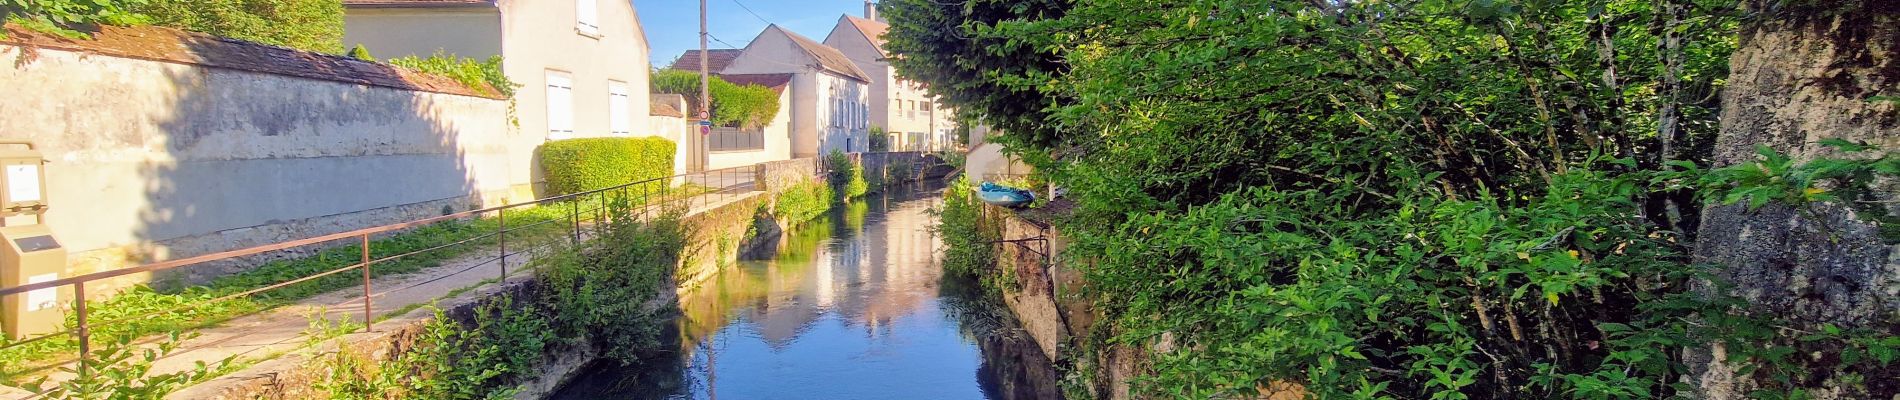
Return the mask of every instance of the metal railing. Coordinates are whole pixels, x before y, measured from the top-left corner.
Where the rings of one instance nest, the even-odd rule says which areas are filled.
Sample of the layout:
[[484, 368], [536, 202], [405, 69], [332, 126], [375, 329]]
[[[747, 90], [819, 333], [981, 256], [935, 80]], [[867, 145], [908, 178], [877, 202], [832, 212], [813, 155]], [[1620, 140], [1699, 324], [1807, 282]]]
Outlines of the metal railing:
[[[642, 180], [611, 187], [447, 214], [439, 216], [265, 245], [208, 254], [0, 289], [0, 297], [18, 295], [31, 291], [71, 286], [74, 294], [72, 306], [76, 321], [66, 329], [7, 343], [0, 350], [70, 334], [76, 337], [78, 360], [90, 359], [92, 327], [181, 312], [355, 270], [362, 273], [362, 303], [363, 331], [371, 331], [375, 320], [373, 299], [466, 273], [489, 263], [500, 262], [500, 281], [509, 278], [508, 257], [552, 247], [564, 241], [556, 239], [540, 247], [510, 249], [509, 234], [557, 222], [566, 224], [568, 243], [578, 244], [582, 239], [584, 221], [610, 219], [610, 208], [622, 205], [638, 207], [632, 213], [635, 218], [644, 219], [668, 210], [690, 210], [712, 206], [750, 192], [763, 190], [764, 163]], [[353, 238], [362, 249], [359, 261], [349, 265], [174, 308], [145, 313], [112, 321], [90, 321], [86, 298], [87, 283], [135, 274], [161, 271], [339, 241]], [[495, 254], [464, 269], [400, 288], [375, 292], [372, 269], [375, 265], [488, 239], [494, 238]], [[445, 222], [480, 219], [491, 215], [497, 220], [495, 230], [448, 243], [380, 258], [371, 258], [371, 237]], [[505, 212], [532, 206], [567, 207], [565, 217], [510, 226]], [[50, 361], [55, 364], [73, 361], [65, 359]], [[237, 316], [266, 312], [267, 309]], [[339, 305], [357, 302], [351, 299]], [[609, 200], [626, 203], [609, 204]]]

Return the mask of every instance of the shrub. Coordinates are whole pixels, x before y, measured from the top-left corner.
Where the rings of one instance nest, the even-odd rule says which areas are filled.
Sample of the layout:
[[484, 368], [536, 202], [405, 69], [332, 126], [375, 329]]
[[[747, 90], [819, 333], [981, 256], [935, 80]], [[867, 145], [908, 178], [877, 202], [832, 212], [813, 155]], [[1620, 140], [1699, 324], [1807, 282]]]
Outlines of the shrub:
[[874, 152], [883, 152], [890, 151], [890, 135], [882, 126], [873, 126], [869, 129], [868, 140], [869, 151]]
[[339, 55], [345, 51], [342, 40], [344, 28], [342, 3], [337, 0], [153, 0], [131, 8], [151, 18], [154, 24], [266, 44]]
[[787, 221], [790, 226], [815, 219], [829, 209], [833, 201], [834, 192], [831, 187], [812, 181], [805, 181], [793, 185], [780, 194], [774, 207], [776, 214]]
[[869, 192], [869, 185], [864, 178], [862, 171], [850, 158], [847, 154], [835, 150], [824, 159], [828, 176], [828, 180], [837, 195], [835, 200], [840, 202], [861, 197]]
[[[709, 91], [712, 98], [713, 122], [722, 126], [738, 126], [746, 128], [757, 128], [769, 124], [776, 116], [780, 108], [778, 92], [760, 85], [737, 85], [716, 77], [711, 77]], [[689, 107], [697, 107], [699, 103], [699, 93], [700, 78], [697, 73], [668, 69], [652, 75], [652, 90], [657, 93], [681, 94], [687, 98]], [[696, 116], [696, 109], [689, 113], [689, 118]]]
[[377, 60], [363, 44], [358, 44], [350, 50], [348, 55], [352, 58], [365, 61], [376, 62]]
[[940, 221], [933, 229], [945, 241], [943, 267], [946, 274], [968, 277], [993, 278], [999, 274], [982, 274], [994, 267], [997, 262], [991, 242], [1000, 239], [1000, 230], [994, 229], [991, 221], [985, 219], [980, 201], [976, 198], [972, 184], [967, 177], [962, 177], [944, 189], [942, 206], [932, 211]]
[[[560, 140], [544, 144], [537, 152], [545, 174], [549, 196], [583, 192], [625, 184], [637, 181], [671, 176], [675, 146], [670, 140], [654, 137], [639, 138], [591, 138]], [[655, 182], [657, 186], [666, 182]]]
[[[421, 72], [438, 75], [450, 78], [477, 91], [494, 93], [506, 97], [511, 97], [518, 86], [503, 73], [502, 66], [503, 60], [501, 56], [493, 56], [484, 61], [479, 61], [439, 51], [429, 57], [421, 58], [414, 56], [402, 57], [388, 60], [390, 64]], [[366, 48], [363, 54], [367, 55]]]

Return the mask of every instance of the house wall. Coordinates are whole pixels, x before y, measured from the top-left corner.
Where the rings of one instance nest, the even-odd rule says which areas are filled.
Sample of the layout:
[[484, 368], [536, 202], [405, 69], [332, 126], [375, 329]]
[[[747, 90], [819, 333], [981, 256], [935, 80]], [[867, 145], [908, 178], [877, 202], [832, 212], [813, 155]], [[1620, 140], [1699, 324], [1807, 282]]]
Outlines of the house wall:
[[851, 23], [841, 18], [827, 37], [824, 43], [839, 50], [870, 76], [873, 81], [868, 84], [867, 101], [871, 109], [869, 123], [882, 127], [893, 136], [892, 150], [920, 149], [917, 142], [932, 142], [939, 130], [934, 107], [924, 108], [923, 103], [934, 102], [922, 85], [901, 79], [873, 43]]
[[[868, 127], [868, 115], [849, 114], [834, 110], [834, 100], [845, 99], [853, 106], [864, 105], [869, 99], [869, 91], [864, 83], [821, 71], [815, 66], [817, 62], [804, 53], [787, 35], [774, 29], [768, 29], [746, 46], [744, 53], [733, 60], [723, 72], [727, 74], [793, 73], [794, 77], [788, 90], [791, 94], [791, 158], [812, 157], [835, 150], [848, 152], [863, 151], [868, 148], [865, 132]], [[834, 119], [847, 125], [833, 126]]]
[[344, 39], [345, 46], [362, 45], [380, 60], [408, 56], [427, 57], [439, 51], [480, 60], [503, 54], [501, 45], [502, 29], [501, 17], [497, 9], [489, 7], [468, 7], [436, 9], [395, 8], [353, 8], [346, 13]]
[[763, 128], [764, 145], [760, 150], [744, 151], [727, 151], [713, 152], [708, 155], [709, 163], [709, 170], [791, 159], [792, 143], [790, 131], [792, 117], [786, 109], [792, 103], [792, 93], [788, 90], [780, 92], [781, 110], [767, 126]]
[[[598, 0], [599, 35], [582, 35], [577, 29], [576, 2], [564, 0], [502, 0], [494, 7], [373, 8], [355, 7], [346, 9], [346, 44], [363, 43], [376, 57], [389, 58], [406, 55], [428, 56], [439, 48], [460, 56], [481, 59], [502, 54], [504, 73], [518, 85], [511, 114], [517, 128], [508, 145], [533, 148], [553, 138], [549, 138], [547, 73], [551, 70], [566, 72], [572, 83], [573, 138], [610, 136], [609, 81], [623, 82], [628, 89], [627, 115], [635, 136], [654, 135], [647, 120], [650, 112], [648, 44], [630, 1]], [[538, 182], [543, 179], [538, 167], [509, 172], [513, 181]], [[536, 165], [532, 152], [521, 152], [507, 162], [520, 165]], [[683, 145], [676, 159], [683, 159], [687, 154]]]
[[[382, 225], [512, 200], [508, 188], [527, 184], [525, 161], [532, 148], [511, 144], [506, 100], [345, 82], [360, 75], [328, 80], [205, 66], [204, 61], [155, 61], [44, 47], [25, 52], [13, 44], [0, 44], [0, 59], [18, 60], [0, 68], [0, 85], [9, 92], [0, 99], [0, 131], [8, 137], [34, 140], [45, 157], [49, 210], [45, 220], [70, 253], [73, 275]], [[189, 267], [176, 276], [198, 282], [252, 265]], [[389, 72], [391, 67], [345, 60], [336, 63], [358, 72]], [[215, 44], [183, 43], [181, 48]]]
[[[504, 71], [511, 79], [522, 86], [515, 94], [520, 130], [536, 146], [548, 140], [547, 71], [556, 70], [568, 73], [572, 83], [574, 137], [609, 137], [610, 120], [608, 81], [622, 81], [629, 89], [628, 115], [636, 136], [652, 135], [656, 132], [640, 132], [640, 127], [650, 127], [650, 74], [648, 44], [631, 3], [626, 1], [598, 0], [599, 36], [583, 35], [576, 29], [576, 2], [563, 0], [501, 0], [499, 5], [503, 23], [502, 45], [505, 56]], [[531, 163], [531, 158], [512, 161]], [[538, 168], [533, 179], [540, 181]]]
[[820, 103], [816, 105], [819, 116], [819, 125], [816, 130], [821, 134], [817, 143], [818, 154], [828, 154], [834, 151], [849, 152], [863, 152], [868, 150], [868, 114], [858, 107], [864, 106], [869, 99], [867, 85], [858, 81], [827, 73], [817, 74]]

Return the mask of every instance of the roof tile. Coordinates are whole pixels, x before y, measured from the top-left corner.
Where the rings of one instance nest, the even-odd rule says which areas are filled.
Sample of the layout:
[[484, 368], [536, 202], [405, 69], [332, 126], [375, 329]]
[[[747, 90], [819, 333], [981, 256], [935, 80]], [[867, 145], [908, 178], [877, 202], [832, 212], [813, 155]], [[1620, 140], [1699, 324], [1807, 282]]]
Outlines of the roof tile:
[[[717, 73], [725, 68], [743, 52], [739, 49], [710, 49], [707, 54], [709, 71], [713, 73]], [[678, 57], [669, 68], [683, 70], [700, 71], [700, 50], [688, 50]]]
[[0, 43], [97, 54], [106, 56], [185, 64], [399, 89], [494, 98], [498, 95], [468, 87], [448, 78], [416, 72], [386, 64], [370, 62], [342, 56], [303, 51], [157, 26], [120, 27], [104, 26], [89, 39], [74, 39], [29, 30], [14, 24], [6, 24]]
[[863, 71], [839, 50], [777, 26], [773, 25], [766, 29], [777, 29], [785, 33], [803, 51], [819, 62], [820, 67], [831, 72], [867, 83], [871, 82], [869, 75]]

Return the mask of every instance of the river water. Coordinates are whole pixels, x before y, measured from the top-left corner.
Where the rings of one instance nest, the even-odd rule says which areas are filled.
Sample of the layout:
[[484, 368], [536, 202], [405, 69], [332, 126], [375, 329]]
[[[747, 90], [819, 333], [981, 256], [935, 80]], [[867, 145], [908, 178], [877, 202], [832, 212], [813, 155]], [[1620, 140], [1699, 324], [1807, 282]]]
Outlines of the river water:
[[1060, 399], [1055, 372], [1041, 352], [994, 301], [980, 295], [973, 282], [943, 276], [939, 260], [942, 244], [930, 230], [936, 219], [927, 211], [940, 200], [940, 187], [896, 189], [833, 210], [831, 215], [786, 233], [779, 247], [748, 255], [709, 282], [682, 295], [677, 323], [679, 348], [638, 365], [598, 362], [551, 397], [560, 399]]

